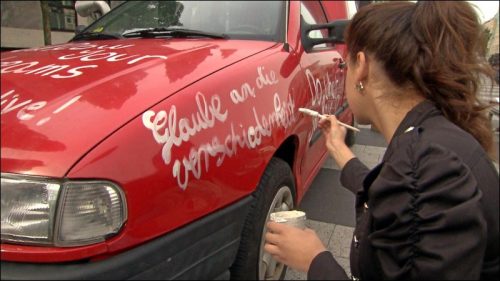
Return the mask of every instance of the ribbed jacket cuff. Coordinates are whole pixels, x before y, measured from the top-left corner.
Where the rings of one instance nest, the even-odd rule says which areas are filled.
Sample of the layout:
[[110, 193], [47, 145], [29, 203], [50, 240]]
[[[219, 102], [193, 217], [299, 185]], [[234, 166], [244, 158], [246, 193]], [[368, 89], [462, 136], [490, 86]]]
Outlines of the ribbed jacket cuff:
[[334, 258], [330, 251], [324, 251], [316, 256], [313, 260], [308, 271], [307, 276], [308, 280], [345, 280], [349, 279], [347, 275], [343, 269]]

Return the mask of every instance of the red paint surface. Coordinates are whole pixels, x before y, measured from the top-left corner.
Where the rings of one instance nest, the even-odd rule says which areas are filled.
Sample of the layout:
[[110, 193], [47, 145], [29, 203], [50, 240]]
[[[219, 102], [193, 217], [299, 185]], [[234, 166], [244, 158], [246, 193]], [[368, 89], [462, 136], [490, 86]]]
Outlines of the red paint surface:
[[[1, 115], [1, 172], [75, 179], [103, 179], [115, 182], [123, 189], [127, 200], [128, 220], [120, 234], [105, 242], [91, 246], [71, 248], [38, 247], [1, 244], [1, 259], [11, 261], [54, 262], [113, 255], [160, 236], [227, 206], [254, 191], [267, 164], [280, 145], [291, 138], [296, 145], [293, 171], [295, 175], [299, 203], [327, 155], [323, 137], [309, 148], [308, 141], [313, 129], [312, 118], [297, 113], [300, 106], [332, 114], [344, 102], [344, 72], [337, 67], [342, 55], [336, 49], [306, 54], [299, 41], [299, 2], [291, 1], [288, 28], [288, 40], [292, 48], [290, 52], [285, 51], [282, 43], [237, 40], [143, 39], [103, 41], [92, 41], [96, 49], [101, 48], [103, 56], [109, 55], [133, 56], [130, 60], [116, 61], [94, 60], [100, 56], [63, 60], [57, 59], [80, 52], [67, 48], [83, 46], [79, 44], [62, 45], [62, 50], [36, 50], [17, 52], [2, 52], [2, 62], [24, 61], [26, 68], [13, 67], [1, 76], [1, 94], [10, 93], [2, 107], [7, 112]], [[164, 110], [167, 115], [175, 110], [174, 126], [178, 135], [181, 119], [193, 126], [193, 118], [207, 122], [213, 117], [210, 110], [228, 113], [224, 122], [214, 121], [213, 127], [201, 130], [181, 144], [172, 146], [170, 164], [162, 156], [163, 144], [158, 143], [143, 122], [143, 114], [149, 110], [156, 114]], [[257, 131], [276, 109], [277, 97], [281, 106], [293, 104], [294, 120], [287, 126], [273, 126], [271, 136], [261, 136], [260, 144], [253, 148], [235, 146], [231, 139], [249, 134], [250, 127]], [[71, 78], [58, 79], [30, 72], [30, 62], [38, 62], [38, 66], [55, 64], [68, 66], [58, 75], [70, 75], [69, 69], [82, 66], [97, 65], [79, 70], [84, 74]], [[313, 102], [313, 97], [325, 95], [325, 90], [314, 90], [315, 83], [326, 89], [328, 80], [335, 98], [324, 100], [330, 106], [326, 112], [321, 109], [325, 102]], [[343, 2], [324, 2], [330, 17], [344, 18]], [[185, 189], [180, 188], [179, 182], [186, 182], [184, 159], [190, 160], [191, 150], [200, 155], [199, 161], [191, 163], [197, 172], [187, 171], [188, 180]], [[254, 88], [255, 93], [236, 105], [230, 98], [234, 89], [243, 97], [245, 83]], [[206, 148], [217, 143], [223, 143], [234, 152], [211, 156]], [[273, 73], [278, 83], [258, 88], [260, 67], [264, 76]], [[181, 177], [174, 177], [174, 162], [180, 160]], [[131, 64], [126, 63], [144, 55], [167, 56], [144, 59]], [[348, 110], [339, 119], [350, 124], [352, 115]], [[109, 46], [134, 44], [134, 46], [112, 50]], [[306, 69], [318, 82], [311, 84], [308, 80]], [[41, 109], [31, 105], [38, 102], [47, 102]], [[80, 97], [71, 104], [66, 104], [76, 97]], [[203, 96], [206, 103], [198, 104]]]

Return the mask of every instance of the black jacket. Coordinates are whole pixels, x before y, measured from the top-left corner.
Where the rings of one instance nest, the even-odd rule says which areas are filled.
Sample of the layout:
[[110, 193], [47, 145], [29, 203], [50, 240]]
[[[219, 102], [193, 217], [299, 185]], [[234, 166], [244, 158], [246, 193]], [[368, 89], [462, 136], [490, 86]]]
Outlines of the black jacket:
[[[499, 176], [489, 157], [473, 137], [443, 117], [440, 111], [430, 101], [424, 101], [409, 112], [398, 128], [386, 151], [382, 163], [370, 171], [356, 157], [347, 163], [341, 173], [341, 183], [356, 195], [356, 222], [350, 256], [352, 277], [369, 280], [392, 279], [490, 279], [499, 280]], [[347, 275], [329, 252], [323, 252], [312, 261], [307, 278], [313, 280], [328, 279], [348, 279]]]

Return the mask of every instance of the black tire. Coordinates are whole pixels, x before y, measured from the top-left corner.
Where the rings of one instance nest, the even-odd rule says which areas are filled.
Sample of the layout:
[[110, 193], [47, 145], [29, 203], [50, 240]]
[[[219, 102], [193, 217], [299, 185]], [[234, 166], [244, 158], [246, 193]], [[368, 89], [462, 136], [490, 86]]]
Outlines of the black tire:
[[[355, 132], [353, 130], [349, 130], [349, 128], [346, 133], [345, 140], [345, 142], [348, 147], [352, 147], [355, 143], [356, 139]], [[352, 121], [353, 126], [355, 126], [355, 121], [353, 116]]]
[[[291, 198], [284, 198], [288, 207], [284, 208], [273, 208], [273, 211], [293, 209], [295, 194], [295, 186], [292, 172], [288, 164], [284, 161], [278, 158], [272, 158], [260, 180], [259, 184], [253, 195], [255, 199], [251, 207], [243, 228], [239, 250], [234, 263], [231, 269], [231, 279], [236, 280], [259, 280], [259, 274], [263, 275], [261, 262], [262, 256], [263, 235], [265, 230], [265, 225], [269, 218], [272, 206], [280, 194], [285, 194]], [[277, 269], [280, 281], [284, 278], [287, 268], [280, 264], [279, 266], [284, 268], [281, 273]]]

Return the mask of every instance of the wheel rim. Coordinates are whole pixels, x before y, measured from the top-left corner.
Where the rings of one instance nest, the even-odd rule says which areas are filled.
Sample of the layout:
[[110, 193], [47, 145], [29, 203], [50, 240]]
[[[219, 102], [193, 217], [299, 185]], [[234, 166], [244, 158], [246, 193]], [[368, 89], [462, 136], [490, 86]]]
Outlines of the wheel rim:
[[261, 241], [259, 255], [259, 280], [278, 280], [280, 277], [284, 269], [284, 264], [278, 262], [268, 253], [264, 251], [265, 238], [264, 236], [267, 231], [266, 224], [269, 220], [270, 215], [272, 212], [292, 210], [294, 206], [292, 193], [290, 188], [287, 186], [282, 186], [278, 191], [275, 196], [267, 213], [266, 220], [263, 228], [263, 232], [261, 237]]

